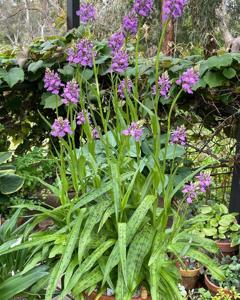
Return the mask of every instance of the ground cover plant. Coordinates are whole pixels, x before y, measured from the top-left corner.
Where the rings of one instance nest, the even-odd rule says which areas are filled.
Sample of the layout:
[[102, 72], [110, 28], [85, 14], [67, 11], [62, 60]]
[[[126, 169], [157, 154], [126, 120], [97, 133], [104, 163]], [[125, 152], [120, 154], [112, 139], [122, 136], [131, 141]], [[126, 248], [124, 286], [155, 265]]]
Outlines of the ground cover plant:
[[[154, 8], [152, 0], [135, 0], [132, 9], [125, 17], [120, 31], [113, 34], [106, 43], [92, 41], [91, 26], [96, 16], [94, 6], [89, 3], [83, 3], [78, 12], [82, 23], [80, 39], [70, 45], [64, 54], [68, 62], [62, 69], [51, 68], [54, 64], [46, 66], [42, 63], [45, 69], [42, 101], [46, 108], [51, 108], [51, 114], [38, 113], [46, 129], [43, 135], [51, 140], [52, 159], [45, 158], [49, 164], [43, 168], [44, 174], [36, 168], [31, 173], [27, 167], [32, 166], [32, 159], [25, 165], [18, 160], [20, 174], [27, 173], [27, 180], [34, 179], [34, 185], [38, 181], [59, 200], [59, 206], [54, 208], [42, 203], [24, 202], [14, 206], [18, 211], [1, 229], [7, 231], [0, 246], [0, 259], [11, 259], [7, 263], [10, 270], [20, 254], [21, 258], [14, 278], [7, 269], [1, 279], [0, 286], [1, 296], [7, 300], [21, 294], [30, 299], [36, 298], [50, 300], [55, 296], [60, 300], [69, 295], [77, 299], [94, 299], [106, 295], [118, 300], [129, 300], [142, 294], [154, 300], [185, 299], [179, 284], [181, 280], [179, 265], [184, 265], [184, 258], [205, 268], [217, 282], [226, 282], [226, 273], [212, 257], [220, 254], [215, 238], [231, 238], [231, 232], [238, 233], [239, 227], [235, 221], [235, 215], [229, 214], [225, 206], [203, 207], [200, 215], [188, 220], [192, 214], [192, 204], [198, 198], [204, 198], [211, 188], [212, 180], [208, 167], [219, 160], [215, 157], [194, 165], [188, 161], [186, 149], [189, 138], [184, 122], [174, 122], [175, 112], [179, 101], [192, 95], [196, 89], [200, 89], [208, 85], [213, 88], [223, 83], [215, 73], [217, 69], [231, 77], [228, 72], [221, 69], [226, 64], [237, 63], [239, 56], [223, 55], [220, 66], [218, 58], [199, 64], [193, 60], [190, 65], [178, 70], [163, 68], [161, 51], [170, 18], [180, 18], [187, 1], [179, 1], [177, 8], [174, 1], [166, 1], [163, 10], [163, 27], [156, 57], [152, 59], [149, 73], [144, 67], [147, 60], [142, 58], [139, 50], [142, 33], [141, 24]], [[16, 76], [24, 74], [15, 68], [3, 71], [3, 80], [14, 87]], [[195, 227], [197, 218], [204, 219], [207, 224], [199, 234]], [[28, 216], [27, 222], [15, 228], [20, 213]], [[19, 283], [14, 290], [9, 290], [8, 286], [12, 285], [16, 276]], [[54, 180], [48, 180], [48, 171]], [[109, 61], [105, 66], [101, 61]], [[8, 72], [16, 74], [12, 78]], [[38, 158], [37, 153], [33, 165]], [[40, 162], [45, 160], [40, 156]]]
[[236, 214], [228, 212], [228, 208], [222, 204], [215, 204], [211, 206], [204, 206], [200, 207], [198, 216], [196, 216], [190, 221], [191, 229], [193, 232], [202, 236], [210, 237], [216, 240], [224, 240], [231, 241], [239, 235], [239, 231], [240, 227], [236, 219]]

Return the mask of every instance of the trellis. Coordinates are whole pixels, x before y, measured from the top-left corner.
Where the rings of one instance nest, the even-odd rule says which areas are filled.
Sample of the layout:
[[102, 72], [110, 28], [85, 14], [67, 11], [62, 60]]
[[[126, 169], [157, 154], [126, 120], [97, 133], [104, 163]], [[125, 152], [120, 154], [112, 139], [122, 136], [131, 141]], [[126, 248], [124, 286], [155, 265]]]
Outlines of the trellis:
[[[231, 212], [235, 212], [239, 213], [240, 211], [240, 166], [239, 162], [240, 158], [240, 121], [238, 125], [238, 130], [236, 138], [237, 138], [236, 155], [236, 161], [234, 165], [232, 183], [230, 202], [230, 206], [229, 208]], [[77, 17], [76, 12], [79, 8], [80, 4], [80, 0], [68, 0], [67, 3], [67, 10], [68, 8], [67, 17], [67, 24], [68, 30], [70, 30], [74, 28], [76, 28], [80, 25], [80, 21], [78, 15]], [[239, 220], [240, 222], [240, 218], [239, 216]]]
[[[240, 166], [239, 162], [240, 158], [240, 122], [238, 119], [238, 127], [236, 139], [237, 139], [236, 152], [236, 158], [234, 166], [232, 184], [231, 194], [230, 203], [230, 211], [233, 212], [240, 212]], [[240, 215], [238, 218], [238, 219], [240, 223]]]

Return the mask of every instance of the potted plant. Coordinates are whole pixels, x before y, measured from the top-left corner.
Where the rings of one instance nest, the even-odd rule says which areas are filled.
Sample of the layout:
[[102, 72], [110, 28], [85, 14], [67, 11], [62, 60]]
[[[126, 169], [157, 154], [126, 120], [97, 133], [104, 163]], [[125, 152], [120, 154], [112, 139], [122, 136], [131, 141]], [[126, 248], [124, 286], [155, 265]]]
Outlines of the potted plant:
[[227, 207], [222, 204], [213, 204], [212, 206], [208, 205], [205, 205], [200, 208], [197, 215], [187, 225], [191, 226], [190, 230], [195, 233], [203, 237], [213, 238], [216, 242], [223, 255], [233, 255], [237, 253], [239, 248], [237, 245], [233, 246], [232, 241], [239, 235], [240, 231], [240, 226], [237, 222], [235, 213], [229, 213]]
[[217, 294], [221, 289], [223, 290], [225, 294], [230, 295], [234, 294], [233, 293], [234, 288], [238, 294], [240, 291], [240, 261], [238, 257], [232, 256], [234, 257], [226, 256], [221, 259], [220, 264], [221, 262], [221, 268], [225, 275], [225, 279], [222, 281], [217, 280], [212, 276], [210, 276], [207, 272], [205, 275], [205, 283], [208, 288], [211, 292], [213, 294]]
[[198, 262], [194, 259], [187, 257], [183, 257], [180, 262], [177, 262], [177, 267], [179, 268], [182, 280], [182, 284], [185, 288], [187, 290], [191, 290], [195, 288], [200, 274], [200, 266]]
[[186, 299], [189, 300], [212, 300], [212, 296], [210, 292], [207, 290], [203, 288], [198, 288], [200, 289], [194, 289], [189, 291], [187, 296]]
[[210, 292], [210, 291], [203, 288], [200, 288], [200, 289], [189, 291], [188, 295], [186, 299], [191, 300], [236, 300], [240, 299], [240, 294], [235, 291], [237, 290], [233, 289], [231, 290], [231, 294], [226, 294], [226, 292], [224, 289], [220, 288], [216, 295], [213, 296]]

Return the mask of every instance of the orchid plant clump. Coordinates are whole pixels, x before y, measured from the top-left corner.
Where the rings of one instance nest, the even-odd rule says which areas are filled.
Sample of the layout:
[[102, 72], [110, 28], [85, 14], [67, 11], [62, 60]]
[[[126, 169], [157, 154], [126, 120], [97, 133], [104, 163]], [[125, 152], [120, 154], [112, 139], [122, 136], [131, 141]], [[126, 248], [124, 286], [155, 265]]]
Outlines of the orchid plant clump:
[[[160, 74], [159, 67], [162, 46], [170, 16], [180, 17], [186, 1], [169, 0], [164, 8], [165, 21], [155, 60], [155, 83], [146, 85], [143, 93], [140, 87], [142, 79], [138, 71], [139, 47], [141, 29], [139, 25], [150, 15], [154, 8], [152, 0], [135, 0], [131, 11], [124, 18], [121, 30], [111, 36], [108, 42], [108, 48], [111, 58], [108, 70], [110, 86], [107, 90], [102, 90], [99, 70], [97, 45], [91, 38], [88, 25], [96, 18], [94, 7], [89, 3], [83, 3], [77, 13], [86, 29], [81, 40], [72, 48], [67, 51], [67, 59], [74, 71], [74, 78], [66, 82], [62, 81], [59, 74], [47, 69], [44, 80], [46, 91], [61, 97], [65, 113], [56, 106], [56, 119], [52, 125], [50, 133], [54, 142], [57, 155], [56, 162], [59, 168], [57, 186], [45, 184], [60, 200], [61, 206], [55, 209], [42, 208], [35, 205], [21, 205], [21, 207], [40, 212], [26, 226], [26, 231], [22, 237], [23, 241], [20, 245], [14, 246], [14, 241], [6, 246], [0, 248], [0, 255], [31, 247], [35, 252], [29, 263], [29, 269], [40, 263], [47, 265], [49, 274], [41, 284], [45, 289], [45, 300], [51, 300], [60, 279], [63, 286], [57, 297], [61, 300], [70, 292], [77, 299], [82, 299], [83, 295], [94, 292], [104, 294], [109, 287], [118, 300], [128, 300], [143, 286], [147, 289], [153, 300], [166, 299], [183, 299], [178, 288], [179, 272], [175, 262], [169, 259], [169, 252], [175, 257], [187, 256], [207, 266], [216, 278], [222, 279], [223, 275], [212, 260], [199, 249], [203, 248], [210, 252], [217, 252], [217, 247], [213, 241], [183, 231], [185, 212], [199, 192], [204, 193], [211, 183], [209, 175], [203, 172], [205, 165], [195, 170], [179, 182], [176, 178], [182, 165], [180, 157], [184, 155], [187, 139], [187, 130], [182, 126], [172, 131], [171, 120], [173, 110], [180, 96], [185, 92], [191, 94], [199, 78], [197, 69], [186, 70], [179, 79], [171, 79], [166, 71]], [[159, 104], [162, 97], [168, 99], [170, 104], [167, 122], [159, 117]], [[47, 232], [31, 232], [39, 222], [50, 217], [55, 223]], [[182, 199], [178, 203], [181, 208], [176, 210], [172, 204], [177, 193], [182, 191]], [[135, 53], [127, 52], [129, 39], [135, 36]], [[131, 64], [135, 66], [135, 74], [130, 79], [126, 72]], [[93, 75], [92, 81], [87, 81], [83, 75], [87, 71], [92, 71]], [[149, 98], [153, 105], [149, 109], [144, 103], [144, 98]], [[103, 110], [102, 102], [107, 100], [109, 110]], [[70, 199], [69, 192], [73, 192], [74, 197]]]

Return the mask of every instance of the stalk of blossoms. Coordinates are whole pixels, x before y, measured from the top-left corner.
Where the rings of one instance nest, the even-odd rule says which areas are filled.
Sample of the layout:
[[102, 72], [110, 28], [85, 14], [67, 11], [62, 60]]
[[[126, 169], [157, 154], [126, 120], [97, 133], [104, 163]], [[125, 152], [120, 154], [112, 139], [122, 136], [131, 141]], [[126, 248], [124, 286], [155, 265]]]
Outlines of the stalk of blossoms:
[[182, 16], [184, 8], [188, 1], [189, 0], [165, 0], [164, 3], [162, 10], [162, 16], [164, 22], [170, 18], [172, 18], [175, 20], [180, 17]]
[[[135, 83], [133, 91], [134, 98], [137, 99], [139, 98], [138, 84], [139, 82], [139, 52], [140, 38], [141, 26], [142, 28], [141, 19], [140, 22], [137, 33], [136, 37], [135, 56], [135, 71], [136, 69], [135, 76]], [[138, 104], [136, 100], [135, 102], [135, 107], [137, 111]]]
[[79, 10], [75, 13], [80, 17], [80, 22], [85, 25], [96, 20], [96, 10], [94, 6], [91, 3], [83, 2], [80, 6]]
[[[167, 21], [163, 23], [163, 26], [161, 36], [158, 45], [156, 57], [155, 62], [155, 71], [156, 69], [155, 78], [155, 85], [158, 86], [159, 72], [159, 66], [160, 56], [166, 34], [169, 23], [169, 21]], [[159, 94], [157, 91], [155, 98], [155, 108], [157, 111], [158, 102], [158, 98]]]
[[[169, 19], [163, 23], [162, 30], [158, 45], [157, 52], [155, 60], [155, 86], [157, 87], [158, 85], [160, 75], [159, 68], [159, 64], [161, 52], [169, 23]], [[165, 172], [166, 168], [166, 163], [167, 149], [170, 137], [170, 122], [171, 118], [168, 118], [168, 125], [167, 136], [165, 144], [165, 149], [163, 161], [163, 172]], [[153, 132], [156, 136], [160, 136], [161, 135], [161, 131], [160, 124], [157, 117], [153, 119], [152, 120], [151, 124]], [[154, 100], [154, 110], [156, 117], [158, 114], [159, 96], [160, 92], [157, 88], [156, 92]], [[160, 139], [154, 139], [154, 147], [156, 155], [156, 158], [159, 154], [160, 144]], [[170, 116], [171, 116], [173, 108], [175, 104], [179, 98], [181, 94], [181, 91], [180, 91], [171, 107], [170, 112]], [[161, 183], [164, 187], [165, 183], [165, 176], [162, 176]], [[154, 213], [154, 218], [156, 221], [156, 216], [157, 204], [155, 204]]]
[[[100, 115], [103, 128], [105, 134], [107, 134], [107, 123], [104, 117], [104, 115], [102, 105], [102, 101], [100, 91], [100, 89], [98, 77], [98, 72], [97, 67], [95, 61], [95, 56], [93, 59], [93, 68], [95, 81], [96, 91], [97, 100], [98, 104], [99, 110]], [[94, 119], [93, 121], [95, 121]]]

